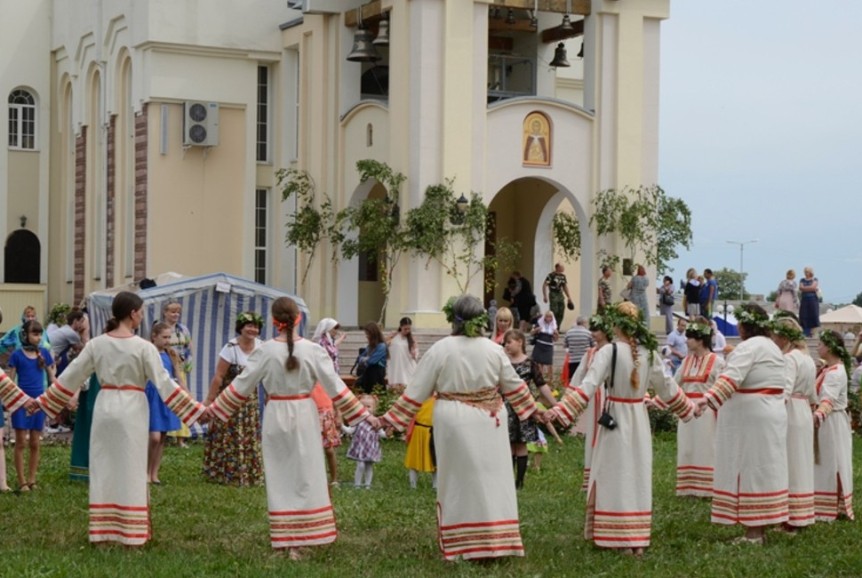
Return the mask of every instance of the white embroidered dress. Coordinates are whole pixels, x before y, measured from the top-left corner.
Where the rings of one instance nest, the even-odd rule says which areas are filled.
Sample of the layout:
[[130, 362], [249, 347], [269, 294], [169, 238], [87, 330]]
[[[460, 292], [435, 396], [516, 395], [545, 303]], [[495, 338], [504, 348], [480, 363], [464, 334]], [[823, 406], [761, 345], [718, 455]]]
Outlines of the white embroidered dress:
[[786, 407], [788, 418], [787, 441], [788, 466], [789, 508], [788, 525], [802, 527], [813, 524], [815, 519], [814, 472], [814, 431], [811, 406], [817, 403], [815, 388], [816, 369], [812, 357], [798, 350], [794, 349], [785, 354], [787, 375], [786, 388]]
[[618, 425], [612, 430], [600, 426], [596, 431], [589, 482], [585, 528], [585, 538], [604, 548], [642, 548], [650, 545], [652, 506], [652, 438], [647, 410], [644, 403], [647, 388], [652, 387], [670, 410], [685, 421], [693, 417], [694, 406], [672, 378], [665, 376], [660, 356], [638, 346], [639, 385], [632, 388], [631, 379], [634, 362], [630, 345], [625, 341], [605, 345], [599, 350], [580, 385], [575, 388], [569, 388], [555, 409], [564, 424], [570, 423], [586, 409], [597, 388], [612, 376], [613, 348], [618, 348], [612, 387], [607, 392], [609, 412]]
[[159, 395], [170, 409], [187, 425], [194, 423], [204, 411], [204, 407], [193, 399], [171, 379], [164, 367], [157, 350], [151, 343], [136, 336], [118, 337], [105, 334], [91, 340], [54, 383], [38, 400], [45, 413], [54, 417], [64, 408], [72, 396], [95, 371], [101, 386], [93, 411], [89, 456], [89, 541], [94, 542], [113, 541], [128, 545], [143, 545], [151, 535], [148, 499], [147, 470], [149, 410], [145, 389], [148, 380], [154, 384]]
[[265, 342], [250, 354], [244, 369], [219, 395], [211, 406], [217, 418], [226, 421], [247, 399], [260, 382], [268, 394], [268, 402], [264, 414], [262, 429], [262, 448], [272, 548], [277, 549], [319, 545], [333, 542], [337, 536], [336, 524], [328, 489], [318, 410], [311, 396], [312, 389], [319, 382], [347, 422], [352, 425], [365, 419], [368, 413], [335, 372], [332, 360], [321, 345], [299, 338], [294, 344], [294, 355], [300, 365], [296, 370], [287, 371], [288, 348], [285, 341], [274, 339]]
[[852, 506], [853, 490], [852, 437], [849, 416], [847, 412], [847, 375], [844, 366], [839, 363], [825, 369], [817, 379], [816, 388], [817, 395], [820, 402], [818, 410], [826, 415], [817, 434], [819, 453], [819, 461], [814, 464], [815, 513], [817, 521], [834, 521], [841, 513], [852, 520], [854, 516]]
[[527, 419], [535, 410], [534, 401], [527, 387], [516, 373], [502, 348], [491, 340], [479, 337], [449, 336], [435, 343], [422, 358], [407, 389], [382, 419], [401, 431], [405, 430], [421, 405], [434, 391], [438, 392], [433, 415], [433, 427], [438, 473], [437, 503], [438, 535], [441, 550], [445, 559], [524, 556], [524, 549], [521, 540], [506, 413], [499, 391], [505, 396], [520, 419]]
[[[707, 409], [700, 417], [687, 423], [679, 423], [677, 427], [677, 473], [676, 495], [683, 496], [712, 497], [715, 454], [714, 446], [717, 416], [715, 411]], [[680, 384], [689, 399], [701, 399], [715, 382], [724, 364], [717, 354], [710, 352], [705, 355], [697, 356], [690, 354], [685, 357], [675, 376], [676, 381]]]
[[766, 336], [754, 336], [740, 343], [728, 357], [725, 368], [705, 397], [712, 408], [719, 410], [716, 431], [716, 459], [714, 475], [711, 519], [713, 523], [724, 525], [739, 524], [752, 527], [771, 525], [787, 522], [788, 518], [787, 412], [785, 408], [785, 359], [779, 348]]

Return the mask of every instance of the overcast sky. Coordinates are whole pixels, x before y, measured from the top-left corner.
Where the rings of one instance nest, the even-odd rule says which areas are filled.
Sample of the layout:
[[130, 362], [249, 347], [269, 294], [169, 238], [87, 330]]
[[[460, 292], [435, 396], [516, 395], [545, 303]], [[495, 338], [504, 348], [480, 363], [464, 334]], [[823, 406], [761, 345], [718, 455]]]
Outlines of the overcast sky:
[[718, 2], [671, 0], [671, 16], [662, 26], [660, 149], [660, 183], [668, 194], [685, 200], [693, 212], [694, 240], [691, 251], [682, 250], [671, 274], [677, 281], [689, 266], [740, 269], [740, 248], [726, 242], [759, 240], [744, 247], [744, 270], [748, 273], [747, 290], [765, 294], [775, 289], [789, 267], [801, 278], [803, 266], [813, 266], [826, 301], [849, 303], [862, 289], [862, 33], [862, 0], [725, 0]]

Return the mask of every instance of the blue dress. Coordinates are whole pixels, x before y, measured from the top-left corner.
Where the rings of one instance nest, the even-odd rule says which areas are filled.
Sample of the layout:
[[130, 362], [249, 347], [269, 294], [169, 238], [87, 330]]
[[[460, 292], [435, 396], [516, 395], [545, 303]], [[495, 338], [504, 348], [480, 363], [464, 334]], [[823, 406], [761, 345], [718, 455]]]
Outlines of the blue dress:
[[[16, 381], [20, 389], [29, 396], [34, 398], [43, 394], [45, 390], [46, 370], [39, 367], [38, 359], [31, 359], [27, 357], [23, 349], [16, 349], [10, 357], [8, 364], [10, 368], [14, 368], [16, 373]], [[13, 429], [20, 430], [32, 430], [41, 431], [44, 426], [45, 415], [42, 411], [29, 416], [24, 408], [20, 408], [12, 414], [11, 419]], [[46, 366], [53, 365], [54, 361], [48, 349], [39, 347], [39, 350]]]
[[[819, 299], [816, 292], [809, 291], [801, 293], [799, 316], [800, 324], [806, 336], [810, 336], [813, 328], [820, 327], [819, 313], [820, 307]], [[817, 281], [817, 277], [810, 279], [804, 278], [800, 280], [799, 285], [800, 289], [803, 287], [810, 287]]]
[[[169, 409], [159, 395], [153, 383], [148, 381], [145, 391], [149, 406], [149, 432], [167, 432], [180, 429], [181, 425], [179, 418]], [[163, 365], [170, 376], [175, 379], [175, 373], [172, 361], [168, 353], [163, 350], [160, 354]]]

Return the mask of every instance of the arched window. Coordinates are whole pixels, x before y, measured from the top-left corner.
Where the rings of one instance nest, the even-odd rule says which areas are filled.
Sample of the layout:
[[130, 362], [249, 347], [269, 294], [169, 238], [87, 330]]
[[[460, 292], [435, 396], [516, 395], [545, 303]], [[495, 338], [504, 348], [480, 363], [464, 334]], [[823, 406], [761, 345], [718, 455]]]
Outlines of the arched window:
[[39, 239], [33, 232], [23, 228], [15, 231], [7, 237], [4, 251], [5, 259], [4, 273], [5, 283], [13, 283], [36, 284], [40, 283], [40, 257], [41, 245]]
[[36, 104], [34, 95], [26, 90], [18, 89], [11, 92], [9, 96], [9, 118], [8, 122], [9, 128], [8, 146], [15, 149], [34, 150], [36, 146]]

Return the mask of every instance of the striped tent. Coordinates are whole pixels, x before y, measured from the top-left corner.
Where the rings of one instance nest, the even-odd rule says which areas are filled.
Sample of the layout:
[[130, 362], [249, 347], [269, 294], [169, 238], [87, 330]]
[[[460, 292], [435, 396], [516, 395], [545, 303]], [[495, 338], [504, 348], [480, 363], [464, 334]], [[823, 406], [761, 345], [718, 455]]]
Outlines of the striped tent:
[[[218, 273], [198, 277], [187, 277], [167, 284], [137, 291], [144, 301], [144, 315], [141, 332], [142, 337], [149, 338], [149, 329], [161, 316], [162, 304], [168, 299], [177, 299], [182, 306], [182, 315], [180, 321], [190, 329], [192, 336], [192, 370], [188, 386], [191, 393], [198, 400], [204, 399], [215, 370], [219, 353], [228, 340], [236, 336], [234, 329], [236, 316], [243, 311], [255, 311], [266, 320], [261, 332], [261, 339], [274, 338], [274, 330], [269, 321], [270, 305], [277, 297], [288, 296], [296, 301], [303, 315], [300, 331], [304, 336], [308, 321], [309, 311], [303, 299], [249, 280], [223, 273]], [[116, 292], [110, 290], [89, 294], [88, 301], [92, 336], [101, 334], [107, 321], [111, 316], [111, 305]]]

